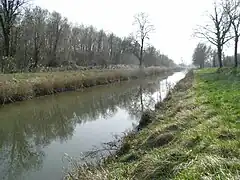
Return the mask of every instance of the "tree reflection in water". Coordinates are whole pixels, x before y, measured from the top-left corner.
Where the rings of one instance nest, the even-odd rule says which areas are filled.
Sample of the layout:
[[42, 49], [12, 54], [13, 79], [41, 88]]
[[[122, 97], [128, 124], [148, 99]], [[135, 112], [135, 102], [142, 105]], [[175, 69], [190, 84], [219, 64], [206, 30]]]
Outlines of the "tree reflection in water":
[[76, 125], [81, 124], [83, 125], [89, 121], [94, 121], [100, 118], [107, 119], [115, 114], [119, 108], [126, 110], [133, 119], [140, 119], [141, 114], [144, 110], [146, 108], [154, 106], [155, 102], [152, 94], [157, 91], [160, 85], [159, 80], [153, 79], [150, 84], [148, 79], [141, 81], [138, 80], [124, 83], [87, 89], [85, 92], [74, 92], [61, 94], [13, 104], [2, 107], [0, 114], [0, 179], [15, 179], [16, 176], [21, 176], [24, 172], [41, 169], [45, 156], [43, 148], [47, 146], [54, 141], [58, 141], [63, 142], [68, 140], [73, 136]]

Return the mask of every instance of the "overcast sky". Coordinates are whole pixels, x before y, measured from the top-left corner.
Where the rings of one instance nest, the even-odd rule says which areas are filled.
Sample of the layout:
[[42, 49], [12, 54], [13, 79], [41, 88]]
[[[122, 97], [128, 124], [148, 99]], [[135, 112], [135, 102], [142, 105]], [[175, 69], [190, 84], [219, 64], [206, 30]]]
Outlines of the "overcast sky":
[[145, 12], [149, 14], [152, 23], [155, 27], [155, 32], [150, 37], [150, 43], [178, 63], [181, 62], [181, 56], [184, 61], [190, 63], [193, 51], [198, 41], [198, 40], [191, 37], [193, 30], [197, 24], [203, 25], [205, 21], [203, 16], [205, 12], [211, 10], [213, 0], [138, 0], [123, 0], [119, 1], [113, 0], [41, 0], [35, 0], [35, 4], [47, 9], [50, 11], [56, 10], [66, 17], [72, 22], [82, 23], [88, 25], [92, 25], [99, 29], [103, 29], [112, 32], [121, 37], [129, 35], [133, 30], [132, 22], [134, 14], [141, 12]]

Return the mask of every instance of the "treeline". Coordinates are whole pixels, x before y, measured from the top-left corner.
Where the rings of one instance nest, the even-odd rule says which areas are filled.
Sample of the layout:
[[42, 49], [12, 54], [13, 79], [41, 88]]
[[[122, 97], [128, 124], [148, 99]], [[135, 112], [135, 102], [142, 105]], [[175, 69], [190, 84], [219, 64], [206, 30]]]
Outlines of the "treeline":
[[[240, 35], [240, 0], [222, 0], [214, 3], [213, 12], [212, 14], [208, 14], [209, 19], [211, 23], [207, 24], [203, 26], [199, 26], [195, 33], [197, 37], [206, 39], [212, 46], [208, 46], [203, 43], [199, 43], [195, 49], [193, 55], [193, 64], [201, 68], [208, 66], [212, 66], [214, 67], [219, 66], [220, 68], [224, 66], [233, 66], [237, 67], [239, 63], [238, 47], [238, 43]], [[224, 46], [230, 41], [234, 41], [234, 50], [233, 48], [234, 55], [225, 57], [224, 52]]]
[[[198, 43], [198, 44], [194, 51], [192, 59], [193, 65], [194, 65], [200, 68], [211, 67], [218, 67], [220, 66], [218, 56], [217, 51], [211, 48], [211, 46], [207, 46], [206, 44], [202, 43]], [[222, 57], [222, 65], [225, 67], [232, 67], [236, 65], [237, 64], [240, 64], [240, 54], [237, 54], [237, 63], [236, 63], [235, 56], [226, 56], [223, 52]]]
[[[108, 33], [102, 29], [103, 30], [98, 30], [93, 26], [75, 25], [70, 22], [58, 12], [51, 12], [38, 6], [33, 8], [27, 7], [25, 0], [0, 0], [0, 58], [1, 62], [0, 64], [2, 72], [32, 71], [40, 66], [50, 67], [69, 66], [106, 66], [110, 64], [131, 64], [138, 65], [140, 61], [137, 54], [139, 54], [141, 50], [141, 46], [133, 36], [124, 37], [124, 38], [119, 37], [113, 33]], [[163, 54], [153, 46], [149, 46], [144, 49], [142, 58], [145, 66], [175, 66], [174, 62], [167, 56]]]

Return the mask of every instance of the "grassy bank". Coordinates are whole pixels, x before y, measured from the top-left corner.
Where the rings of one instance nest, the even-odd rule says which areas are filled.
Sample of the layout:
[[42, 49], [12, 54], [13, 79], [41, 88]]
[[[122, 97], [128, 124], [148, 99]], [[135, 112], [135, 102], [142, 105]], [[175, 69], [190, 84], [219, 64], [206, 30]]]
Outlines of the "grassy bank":
[[[121, 180], [134, 179], [138, 180], [167, 179], [180, 179], [184, 180], [189, 179], [236, 180], [240, 179], [240, 85], [240, 70], [225, 69], [218, 72], [216, 69], [205, 69], [192, 73], [188, 73], [186, 77], [181, 81], [169, 95], [164, 103], [157, 107], [159, 108], [149, 116], [152, 122], [146, 127], [136, 134], [130, 134], [124, 138], [123, 143], [116, 157], [110, 157], [101, 167], [93, 168], [80, 167], [74, 170], [71, 174], [75, 179], [98, 180], [116, 179]], [[73, 179], [73, 177], [67, 177], [67, 179]]]
[[150, 67], [144, 69], [142, 74], [138, 69], [118, 69], [110, 70], [112, 69], [98, 70], [79, 71], [59, 72], [53, 72], [31, 73], [2, 74], [0, 76], [0, 103], [3, 104], [24, 100], [39, 96], [47, 95], [59, 92], [74, 90], [98, 85], [102, 85], [115, 82], [138, 78], [140, 75], [143, 76], [157, 75], [162, 74], [173, 70], [169, 69], [156, 67]]

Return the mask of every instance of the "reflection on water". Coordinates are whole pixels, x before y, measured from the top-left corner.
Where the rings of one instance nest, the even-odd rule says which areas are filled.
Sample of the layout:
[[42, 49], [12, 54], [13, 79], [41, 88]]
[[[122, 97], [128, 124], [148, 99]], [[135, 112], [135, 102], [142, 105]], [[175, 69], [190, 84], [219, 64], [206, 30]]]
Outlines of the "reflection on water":
[[80, 152], [89, 151], [93, 145], [97, 146], [104, 142], [109, 141], [113, 138], [111, 133], [118, 134], [133, 126], [140, 118], [142, 111], [147, 108], [153, 108], [156, 101], [165, 96], [169, 82], [175, 82], [184, 77], [184, 73], [176, 73], [163, 81], [159, 78], [151, 78], [143, 80], [138, 80], [100, 87], [90, 88], [82, 92], [77, 92], [63, 93], [53, 96], [44, 97], [37, 99], [5, 106], [0, 109], [0, 179], [14, 180], [17, 179], [32, 179], [36, 180], [45, 179], [61, 179], [63, 163], [61, 159], [65, 152], [72, 156], [78, 156]]

